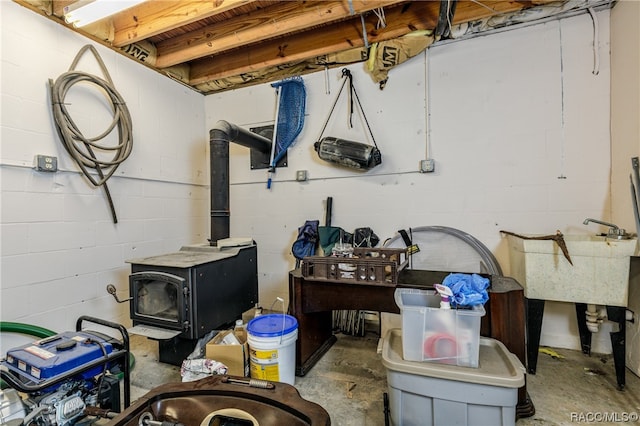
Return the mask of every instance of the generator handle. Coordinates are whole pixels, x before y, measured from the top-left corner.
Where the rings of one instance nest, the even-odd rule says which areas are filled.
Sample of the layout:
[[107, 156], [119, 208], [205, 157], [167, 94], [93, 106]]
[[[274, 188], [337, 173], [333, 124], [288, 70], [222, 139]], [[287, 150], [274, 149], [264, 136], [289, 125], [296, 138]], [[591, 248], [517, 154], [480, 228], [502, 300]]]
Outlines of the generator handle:
[[[105, 357], [96, 359], [86, 364], [74, 368], [61, 375], [45, 380], [38, 384], [34, 384], [33, 381], [26, 377], [22, 371], [13, 371], [17, 369], [13, 366], [11, 370], [6, 365], [0, 366], [0, 377], [13, 388], [21, 392], [29, 393], [42, 391], [48, 387], [55, 385], [73, 377], [76, 375], [102, 365], [106, 362], [115, 361], [121, 358], [126, 359], [125, 364], [127, 364], [128, 359], [125, 358], [126, 352], [124, 351], [114, 351]], [[125, 405], [129, 406], [129, 402], [125, 401]]]
[[129, 362], [130, 356], [130, 344], [128, 331], [123, 325], [108, 321], [99, 318], [88, 316], [80, 316], [76, 322], [76, 331], [82, 331], [83, 322], [89, 322], [118, 330], [121, 334], [124, 352], [121, 356], [124, 357], [124, 361], [122, 362], [124, 387], [124, 407], [127, 408], [130, 404], [130, 366]]

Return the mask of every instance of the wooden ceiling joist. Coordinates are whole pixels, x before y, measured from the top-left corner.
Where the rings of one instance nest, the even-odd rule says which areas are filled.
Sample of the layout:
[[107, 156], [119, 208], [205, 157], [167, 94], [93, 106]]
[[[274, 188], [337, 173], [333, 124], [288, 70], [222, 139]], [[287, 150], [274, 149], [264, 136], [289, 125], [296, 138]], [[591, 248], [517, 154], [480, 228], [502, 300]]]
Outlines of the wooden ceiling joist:
[[308, 29], [351, 18], [371, 10], [396, 4], [405, 0], [379, 0], [374, 2], [359, 0], [355, 0], [351, 3], [352, 11], [345, 1], [337, 0], [333, 1], [311, 1], [300, 4], [296, 2], [286, 2], [261, 10], [259, 14], [249, 14], [220, 23], [157, 43], [157, 58], [156, 65], [161, 68], [219, 53], [246, 45], [252, 45], [265, 39], [277, 37], [292, 33], [297, 33]]
[[[190, 83], [196, 85], [208, 81], [254, 71], [260, 69], [308, 59], [349, 49], [364, 46], [364, 41], [361, 21], [359, 17], [328, 27], [321, 37], [315, 32], [310, 31], [264, 42], [250, 48], [237, 50], [193, 61], [190, 76]], [[376, 22], [372, 19], [366, 19], [367, 39], [371, 43], [392, 39], [417, 30], [425, 30], [433, 28], [438, 20], [439, 2], [414, 2], [408, 7], [396, 7], [386, 10], [387, 27], [379, 29], [375, 28]]]
[[[245, 84], [244, 74], [253, 73], [246, 81], [268, 80], [276, 67], [306, 73], [309, 60], [332, 54], [353, 54], [352, 48], [360, 51], [364, 45], [398, 38], [417, 30], [436, 32], [440, 16], [441, 38], [446, 40], [449, 26], [495, 18], [498, 26], [506, 19], [517, 22], [520, 17], [535, 20], [537, 16], [553, 10], [557, 13], [577, 7], [572, 1], [564, 0], [388, 0], [149, 0], [89, 26], [76, 28], [64, 22], [64, 8], [81, 0], [12, 0], [122, 54], [128, 54], [151, 68], [168, 75], [170, 70], [181, 69], [180, 80], [202, 93], [209, 93]], [[154, 61], [143, 61], [122, 47], [137, 45], [152, 52]], [[442, 14], [439, 8], [454, 5], [455, 13]], [[224, 78], [240, 83], [218, 84]], [[607, 3], [607, 0], [584, 0], [589, 3]]]
[[130, 9], [127, 14], [119, 14], [112, 19], [115, 30], [114, 39], [112, 43], [115, 47], [120, 47], [140, 41], [156, 35], [165, 32], [205, 19], [254, 2], [253, 0], [222, 0], [212, 1], [193, 0], [189, 1], [147, 1]]
[[[254, 71], [261, 68], [281, 65], [292, 62], [310, 59], [314, 57], [337, 52], [355, 47], [365, 46], [360, 18], [357, 17], [328, 27], [322, 31], [302, 32], [277, 39], [269, 40], [242, 50], [219, 54], [193, 61], [191, 66], [190, 83], [196, 85], [208, 81]], [[367, 19], [367, 38], [370, 43], [380, 42], [402, 36], [414, 31], [433, 29], [437, 25], [440, 8], [440, 1], [419, 1], [385, 9], [387, 28], [376, 29], [373, 20]], [[485, 8], [469, 7], [468, 2], [464, 5], [458, 5], [452, 24], [488, 17], [497, 12], [504, 13], [518, 10], [523, 6], [511, 1], [492, 2], [492, 10]]]

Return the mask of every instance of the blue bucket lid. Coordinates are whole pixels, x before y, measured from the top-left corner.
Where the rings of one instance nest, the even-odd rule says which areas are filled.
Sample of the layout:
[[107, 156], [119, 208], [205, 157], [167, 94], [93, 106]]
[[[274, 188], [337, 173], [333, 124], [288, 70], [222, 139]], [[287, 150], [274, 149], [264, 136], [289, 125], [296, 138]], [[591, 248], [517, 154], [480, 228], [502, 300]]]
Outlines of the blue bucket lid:
[[295, 317], [283, 314], [268, 314], [256, 317], [249, 322], [247, 326], [247, 331], [248, 333], [257, 337], [276, 337], [288, 334], [298, 328], [298, 323]]

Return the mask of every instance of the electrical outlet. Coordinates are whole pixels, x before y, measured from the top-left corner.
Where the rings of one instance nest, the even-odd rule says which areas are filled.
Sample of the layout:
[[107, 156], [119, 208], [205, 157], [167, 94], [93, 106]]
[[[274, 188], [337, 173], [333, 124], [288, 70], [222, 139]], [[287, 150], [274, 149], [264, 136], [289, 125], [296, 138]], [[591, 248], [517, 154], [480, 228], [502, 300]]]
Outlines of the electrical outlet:
[[57, 172], [57, 157], [53, 156], [41, 155], [36, 155], [36, 168], [38, 171], [49, 172]]
[[420, 167], [419, 171], [422, 173], [429, 173], [434, 172], [435, 168], [435, 161], [432, 159], [426, 159], [420, 161]]

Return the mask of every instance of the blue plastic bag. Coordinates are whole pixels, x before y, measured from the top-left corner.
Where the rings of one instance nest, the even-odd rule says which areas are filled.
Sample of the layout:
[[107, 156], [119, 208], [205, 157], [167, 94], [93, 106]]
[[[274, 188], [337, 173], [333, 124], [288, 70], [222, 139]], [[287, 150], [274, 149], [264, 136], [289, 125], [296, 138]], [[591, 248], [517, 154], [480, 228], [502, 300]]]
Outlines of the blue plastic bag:
[[296, 259], [301, 260], [307, 256], [313, 256], [315, 253], [318, 240], [318, 230], [319, 220], [307, 220], [304, 225], [298, 228], [298, 235], [292, 246], [292, 253]]
[[453, 291], [452, 306], [466, 306], [483, 305], [488, 299], [488, 294], [487, 289], [490, 283], [489, 279], [477, 274], [451, 273], [441, 282]]

